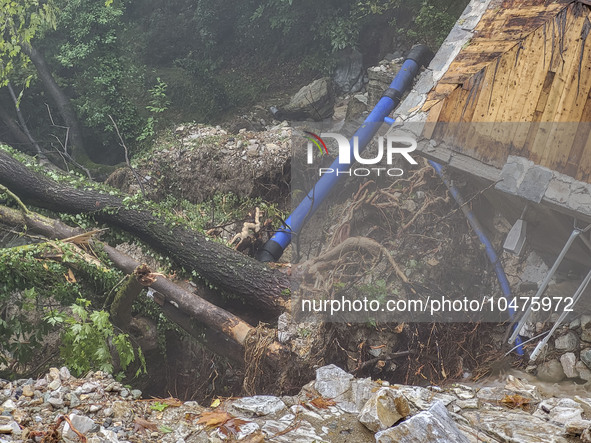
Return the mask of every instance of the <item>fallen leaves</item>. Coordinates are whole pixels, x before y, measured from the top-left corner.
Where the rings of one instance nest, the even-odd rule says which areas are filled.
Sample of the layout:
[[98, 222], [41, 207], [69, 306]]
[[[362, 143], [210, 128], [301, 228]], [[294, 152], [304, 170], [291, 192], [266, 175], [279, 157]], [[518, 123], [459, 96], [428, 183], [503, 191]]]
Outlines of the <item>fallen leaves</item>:
[[532, 401], [530, 398], [524, 397], [518, 394], [514, 394], [512, 395], [506, 395], [501, 401], [501, 403], [508, 407], [512, 409], [518, 408], [525, 409], [529, 407]]
[[148, 430], [152, 431], [156, 431], [159, 429], [158, 428], [157, 424], [141, 418], [137, 416], [134, 420], [134, 427], [133, 429], [134, 433], [145, 433], [147, 429]]
[[335, 406], [337, 404], [334, 400], [326, 398], [320, 396], [315, 398], [308, 403], [318, 409], [327, 409], [331, 406]]
[[202, 413], [200, 417], [197, 421], [197, 425], [203, 425], [207, 428], [218, 428], [219, 432], [220, 432], [227, 437], [236, 436], [240, 431], [241, 426], [248, 423], [247, 421], [237, 418], [225, 411], [207, 411]]

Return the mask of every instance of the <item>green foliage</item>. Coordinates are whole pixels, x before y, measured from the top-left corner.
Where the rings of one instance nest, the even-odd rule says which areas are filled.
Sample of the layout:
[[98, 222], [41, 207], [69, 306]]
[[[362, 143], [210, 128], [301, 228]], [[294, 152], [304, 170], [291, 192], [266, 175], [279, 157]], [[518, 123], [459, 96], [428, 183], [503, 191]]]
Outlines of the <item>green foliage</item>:
[[[101, 270], [81, 259], [71, 245], [58, 242], [35, 245], [27, 245], [0, 250], [0, 273], [3, 277], [0, 283], [0, 362], [5, 362], [9, 357], [17, 361], [22, 365], [26, 365], [40, 348], [43, 338], [56, 327], [56, 323], [46, 316], [47, 312], [58, 312], [81, 296], [92, 296], [100, 300], [95, 294], [104, 294], [114, 287], [121, 277], [119, 272]], [[70, 274], [72, 267], [84, 284], [65, 278]], [[43, 258], [47, 256], [51, 257], [59, 256], [59, 261]]]
[[144, 91], [144, 69], [136, 63], [132, 53], [121, 40], [120, 35], [125, 29], [125, 1], [114, 2], [108, 5], [97, 0], [54, 0], [59, 10], [55, 32], [46, 32], [39, 44], [49, 61], [53, 63], [54, 73], [62, 84], [68, 85], [73, 94], [73, 100], [78, 116], [85, 127], [85, 137], [88, 143], [104, 151], [104, 147], [117, 147], [117, 155], [122, 153], [118, 147], [119, 141], [109, 117], [110, 114], [116, 121], [121, 133], [130, 140], [134, 140], [143, 128], [140, 105]]
[[55, 12], [53, 2], [49, 0], [21, 0], [17, 1], [11, 0], [0, 0], [0, 87], [8, 84], [8, 77], [15, 68], [25, 66], [28, 62], [22, 51], [22, 46], [30, 43], [37, 33], [47, 27], [55, 26]]
[[[78, 376], [82, 375], [92, 369], [98, 369], [112, 374], [114, 367], [114, 361], [112, 353], [116, 353], [122, 370], [126, 370], [136, 359], [136, 354], [127, 334], [116, 333], [109, 319], [109, 315], [104, 311], [93, 311], [89, 309], [90, 301], [83, 299], [79, 299], [71, 307], [72, 315], [51, 313], [47, 318], [54, 323], [63, 323], [61, 354], [67, 366]], [[137, 356], [139, 367], [135, 375], [137, 376], [146, 371], [145, 360], [140, 348], [137, 348]]]
[[153, 404], [152, 404], [150, 408], [155, 411], [161, 412], [170, 406], [168, 404], [162, 403], [158, 401], [157, 401]]
[[166, 94], [167, 84], [158, 77], [156, 79], [156, 85], [149, 90], [150, 96], [150, 100], [146, 108], [151, 114], [148, 118], [145, 126], [140, 135], [135, 140], [140, 141], [153, 138], [155, 127], [158, 121], [156, 116], [166, 111], [170, 103]]
[[433, 48], [438, 48], [441, 44], [449, 32], [455, 22], [457, 15], [447, 10], [442, 10], [440, 4], [433, 0], [423, 2], [414, 19], [414, 26], [405, 31], [407, 37], [418, 40], [428, 45]]

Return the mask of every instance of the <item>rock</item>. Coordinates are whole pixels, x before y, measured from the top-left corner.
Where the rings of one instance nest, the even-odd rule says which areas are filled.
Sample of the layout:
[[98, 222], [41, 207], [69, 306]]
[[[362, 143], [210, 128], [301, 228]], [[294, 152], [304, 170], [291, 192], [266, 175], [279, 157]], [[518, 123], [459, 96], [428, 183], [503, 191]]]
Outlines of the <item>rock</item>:
[[60, 372], [58, 368], [52, 367], [49, 371], [49, 381], [61, 380], [60, 379]]
[[573, 351], [579, 349], [579, 340], [577, 335], [572, 331], [568, 331], [567, 333], [555, 339], [555, 349], [563, 351]]
[[137, 389], [134, 389], [129, 392], [134, 400], [140, 399], [142, 395], [142, 391], [141, 391]]
[[65, 367], [60, 368], [59, 373], [60, 379], [63, 381], [68, 381], [71, 377], [70, 371], [69, 371], [67, 367], [63, 366]]
[[579, 404], [573, 400], [569, 399], [561, 399], [557, 402], [556, 406], [551, 409], [548, 417], [550, 421], [559, 424], [564, 425], [569, 422], [582, 419], [583, 408]]
[[586, 430], [591, 428], [591, 421], [587, 420], [581, 420], [572, 420], [565, 423], [565, 432], [570, 435], [578, 436], [582, 434]]
[[84, 384], [75, 390], [76, 395], [77, 394], [88, 394], [95, 391], [99, 386], [99, 384], [94, 382], [85, 382]]
[[591, 329], [591, 315], [590, 315], [585, 314], [580, 317], [580, 325], [583, 330], [587, 329]]
[[[73, 427], [81, 433], [86, 434], [98, 428], [98, 427], [93, 420], [85, 416], [80, 415], [70, 414], [69, 418], [72, 423]], [[78, 437], [76, 433], [71, 429], [70, 425], [66, 422], [63, 429], [63, 434], [65, 437], [75, 441], [77, 441]]]
[[12, 420], [11, 420], [6, 423], [7, 424], [1, 424], [0, 422], [0, 434], [10, 434], [18, 436], [22, 433], [22, 431], [19, 425], [16, 421]]
[[335, 365], [331, 364], [317, 369], [316, 374], [316, 379], [314, 383], [314, 387], [321, 396], [335, 400], [335, 401], [344, 400], [345, 394], [350, 393], [353, 376]]
[[24, 385], [22, 391], [22, 395], [26, 397], [33, 397], [34, 393], [34, 391], [33, 387], [29, 385]]
[[576, 367], [577, 360], [575, 354], [571, 352], [567, 352], [560, 357], [560, 361], [563, 370], [567, 378], [579, 378], [579, 372]]
[[241, 398], [232, 403], [232, 407], [241, 411], [245, 411], [258, 416], [273, 414], [287, 408], [286, 406], [280, 398], [272, 396], [258, 395], [257, 396]]
[[436, 402], [427, 411], [423, 411], [407, 420], [399, 425], [379, 432], [375, 436], [376, 442], [382, 443], [470, 443], [451, 418], [442, 402]]
[[344, 94], [350, 93], [354, 93], [360, 90], [362, 86], [363, 72], [363, 56], [359, 51], [352, 49], [349, 49], [341, 51], [333, 76], [334, 83], [338, 91]]
[[578, 377], [586, 381], [590, 381], [591, 379], [591, 370], [581, 361], [577, 361], [575, 365], [575, 367], [578, 372]]
[[590, 348], [586, 348], [580, 352], [580, 358], [583, 363], [587, 366], [587, 368], [591, 369], [591, 350]]
[[355, 94], [349, 101], [347, 107], [346, 115], [345, 119], [348, 121], [352, 120], [357, 117], [361, 116], [362, 114], [368, 110], [368, 99], [367, 94]]
[[58, 390], [61, 386], [61, 382], [59, 379], [59, 378], [54, 380], [49, 383], [48, 388], [49, 390], [54, 391]]
[[469, 411], [464, 412], [463, 416], [468, 420], [470, 425], [486, 435], [496, 439], [492, 441], [511, 442], [528, 442], [565, 443], [568, 441], [562, 436], [563, 432], [563, 428], [525, 412], [516, 410], [512, 410], [486, 409], [487, 410]]
[[130, 393], [130, 392], [127, 388], [123, 388], [120, 392], [121, 397], [124, 398], [128, 397]]
[[540, 380], [545, 381], [552, 383], [559, 382], [565, 378], [565, 374], [561, 364], [558, 360], [554, 359], [545, 362], [539, 365], [538, 368], [537, 376]]
[[47, 403], [51, 404], [55, 409], [59, 409], [63, 407], [64, 407], [64, 401], [62, 398], [58, 397], [50, 397], [47, 401]]
[[360, 412], [358, 416], [358, 420], [373, 432], [384, 430], [390, 427], [406, 416], [410, 415], [410, 407], [406, 399], [402, 396], [397, 396], [394, 390], [386, 387], [380, 389], [372, 395]]
[[478, 409], [479, 405], [479, 403], [478, 399], [474, 398], [473, 399], [463, 400], [457, 400], [455, 403], [459, 408], [464, 409]]
[[1, 405], [2, 412], [10, 412], [14, 411], [17, 407], [13, 400], [12, 399], [8, 399]]
[[291, 99], [288, 105], [278, 112], [282, 119], [301, 120], [311, 119], [318, 121], [332, 116], [334, 108], [335, 99], [331, 80], [326, 77], [316, 80], [300, 89]]
[[118, 440], [117, 434], [110, 430], [104, 429], [102, 425], [97, 435], [87, 440], [88, 443], [119, 443], [119, 438]]
[[351, 386], [351, 403], [355, 405], [355, 409], [350, 412], [354, 413], [358, 413], [364, 406], [372, 396], [374, 391], [376, 387], [376, 383], [369, 378], [363, 379], [356, 379], [352, 381]]
[[71, 408], [75, 408], [79, 406], [81, 404], [80, 400], [77, 395], [73, 393], [68, 393], [70, 394], [66, 394], [66, 399], [70, 400], [69, 401], [69, 407]]

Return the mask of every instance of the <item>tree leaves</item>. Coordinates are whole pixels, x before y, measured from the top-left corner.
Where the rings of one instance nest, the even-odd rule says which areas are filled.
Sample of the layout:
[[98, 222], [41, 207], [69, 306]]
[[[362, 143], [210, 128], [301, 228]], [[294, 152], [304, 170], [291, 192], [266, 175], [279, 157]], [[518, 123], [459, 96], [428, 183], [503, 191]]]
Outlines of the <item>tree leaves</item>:
[[17, 1], [9, 0], [0, 0], [0, 87], [7, 84], [10, 73], [17, 67], [25, 67], [30, 60], [22, 53], [22, 45], [27, 45], [42, 30], [46, 28], [55, 27], [56, 19], [53, 0], [21, 0]]

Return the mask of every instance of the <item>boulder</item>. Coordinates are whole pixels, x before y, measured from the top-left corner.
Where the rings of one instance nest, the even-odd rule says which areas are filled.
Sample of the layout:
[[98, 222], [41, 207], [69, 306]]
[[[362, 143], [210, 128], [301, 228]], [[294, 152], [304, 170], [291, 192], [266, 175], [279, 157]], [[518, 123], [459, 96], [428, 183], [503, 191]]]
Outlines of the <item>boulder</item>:
[[324, 77], [316, 80], [300, 89], [291, 99], [288, 104], [277, 112], [281, 119], [298, 120], [310, 120], [319, 121], [332, 116], [334, 111], [335, 97], [331, 79]]
[[355, 49], [342, 51], [338, 60], [333, 76], [333, 80], [337, 91], [344, 94], [357, 92], [363, 87], [363, 55]]
[[358, 418], [360, 422], [373, 432], [384, 430], [392, 426], [400, 420], [410, 414], [410, 407], [407, 400], [402, 395], [396, 395], [395, 391], [388, 387], [380, 389], [372, 395], [360, 412]]
[[539, 365], [538, 368], [537, 375], [540, 380], [549, 382], [554, 383], [562, 381], [566, 376], [561, 364], [558, 360], [554, 359], [545, 362]]
[[376, 442], [381, 443], [469, 443], [468, 438], [460, 431], [455, 423], [449, 415], [443, 403], [438, 401], [426, 411], [421, 412], [397, 426], [378, 432], [375, 436]]

